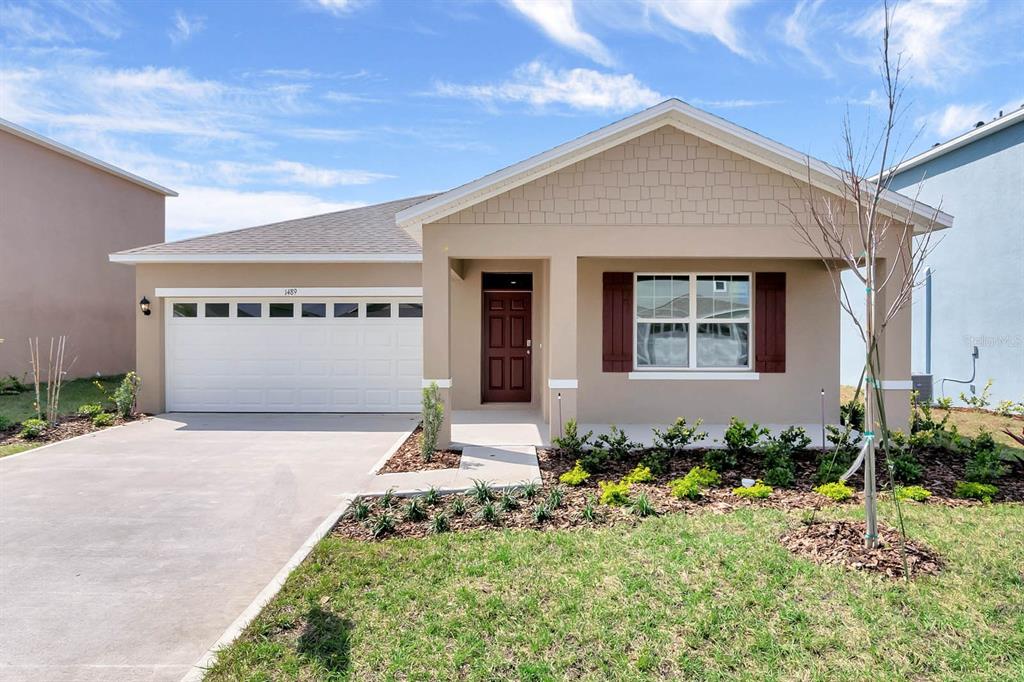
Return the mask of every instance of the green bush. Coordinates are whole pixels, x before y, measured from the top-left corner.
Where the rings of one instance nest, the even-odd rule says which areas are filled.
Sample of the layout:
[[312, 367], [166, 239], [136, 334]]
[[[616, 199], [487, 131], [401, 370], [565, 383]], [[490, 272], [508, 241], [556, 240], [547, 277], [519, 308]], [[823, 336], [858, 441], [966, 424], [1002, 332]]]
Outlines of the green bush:
[[693, 468], [682, 478], [673, 480], [669, 484], [671, 493], [677, 498], [695, 500], [702, 496], [703, 490], [709, 487], [720, 484], [721, 478], [719, 474], [713, 470], [699, 466]]
[[629, 484], [644, 483], [650, 482], [656, 479], [649, 468], [641, 464], [636, 467], [625, 476], [623, 477], [622, 481]]
[[422, 422], [422, 435], [420, 445], [421, 454], [425, 462], [431, 462], [438, 444], [440, 431], [444, 417], [444, 404], [440, 397], [440, 392], [436, 382], [431, 382], [429, 386], [423, 389], [422, 394], [421, 416]]
[[434, 486], [432, 486], [423, 494], [422, 499], [424, 503], [430, 506], [434, 506], [440, 503], [441, 499], [441, 495], [439, 490]]
[[968, 395], [962, 392], [959, 397], [968, 406], [978, 409], [984, 409], [990, 406], [990, 396], [993, 380], [989, 379], [986, 383], [980, 395]]
[[761, 481], [757, 481], [752, 487], [738, 487], [733, 489], [733, 494], [745, 499], [764, 499], [770, 497], [773, 492], [773, 488], [765, 484]]
[[602, 481], [598, 484], [601, 491], [599, 500], [601, 504], [615, 506], [621, 506], [629, 503], [629, 495], [631, 484], [624, 482], [618, 482]]
[[629, 440], [627, 434], [621, 430], [614, 424], [611, 424], [609, 433], [597, 436], [595, 440], [607, 451], [607, 456], [610, 461], [617, 462], [628, 458], [631, 452], [641, 447], [640, 444]]
[[441, 534], [450, 530], [450, 526], [448, 518], [443, 514], [437, 514], [432, 520], [430, 526], [432, 534]]
[[840, 424], [851, 428], [858, 431], [864, 431], [865, 407], [863, 401], [851, 400], [840, 405]]
[[14, 375], [8, 375], [4, 377], [0, 377], [0, 395], [9, 395], [18, 394], [29, 390], [29, 387], [27, 386]]
[[30, 439], [34, 439], [42, 436], [48, 427], [48, 423], [44, 420], [35, 418], [25, 419], [21, 424], [21, 428], [19, 435], [23, 438]]
[[450, 510], [453, 516], [461, 516], [465, 514], [466, 510], [466, 499], [461, 495], [454, 495], [451, 504]]
[[932, 493], [921, 486], [896, 486], [894, 493], [896, 499], [902, 501], [909, 500], [917, 502], [925, 502], [931, 497]]
[[352, 504], [349, 510], [348, 514], [353, 520], [360, 521], [364, 521], [370, 516], [370, 507], [363, 498], [357, 498]]
[[733, 416], [724, 435], [725, 449], [712, 449], [705, 452], [704, 461], [706, 466], [720, 472], [736, 467], [740, 459], [746, 458], [752, 455], [761, 438], [768, 434], [768, 430], [755, 423], [748, 426], [745, 422]]
[[558, 486], [554, 486], [549, 492], [545, 501], [545, 505], [552, 510], [560, 508], [562, 506], [564, 499], [564, 490]]
[[832, 447], [820, 451], [817, 478], [817, 482], [821, 484], [837, 482], [839, 478], [852, 464], [860, 448], [862, 437], [854, 432], [828, 424], [826, 428], [827, 438]]
[[128, 418], [135, 414], [136, 408], [137, 395], [142, 383], [141, 379], [134, 371], [130, 371], [125, 375], [120, 384], [114, 392], [112, 399], [115, 406], [117, 415], [123, 418]]
[[975, 482], [958, 482], [955, 487], [954, 491], [954, 495], [959, 498], [968, 499], [977, 499], [986, 502], [991, 502], [993, 497], [998, 493], [998, 489], [995, 485]]
[[946, 412], [942, 419], [937, 421], [933, 415], [931, 406], [926, 403], [915, 403], [912, 414], [909, 442], [911, 449], [916, 453], [937, 450], [948, 450], [957, 451], [963, 447], [963, 439], [960, 435], [955, 425], [948, 424], [951, 416], [951, 399], [946, 399], [939, 404]]
[[4, 432], [11, 428], [15, 423], [4, 415], [0, 415], [0, 433]]
[[104, 412], [104, 409], [102, 405], [98, 403], [87, 403], [79, 406], [76, 413], [80, 416], [92, 418], [99, 414]]
[[990, 484], [994, 482], [1007, 473], [1008, 467], [1002, 460], [999, 453], [999, 447], [990, 433], [984, 431], [970, 441], [969, 448], [970, 456], [965, 469], [965, 478], [968, 482]]
[[696, 481], [699, 486], [706, 488], [721, 484], [721, 477], [718, 472], [701, 466], [695, 466], [686, 475], [686, 477]]
[[577, 460], [573, 468], [565, 472], [559, 476], [559, 481], [564, 484], [572, 486], [577, 486], [582, 484], [590, 478], [591, 474], [582, 468], [580, 461]]
[[707, 437], [708, 433], [697, 431], [703, 422], [700, 418], [692, 425], [688, 425], [686, 418], [680, 417], [664, 431], [654, 428], [654, 444], [656, 448], [673, 452], [682, 450], [689, 445], [695, 442], [700, 441]]
[[476, 479], [473, 479], [472, 483], [472, 487], [469, 493], [478, 503], [483, 504], [493, 500], [495, 495], [488, 482]]
[[532, 514], [534, 522], [538, 524], [543, 523], [551, 519], [553, 515], [552, 510], [545, 504], [541, 503], [534, 507]]
[[406, 520], [412, 522], [418, 522], [426, 519], [428, 515], [420, 498], [411, 498], [406, 504], [403, 511], [403, 515]]
[[509, 512], [519, 509], [521, 505], [519, 498], [514, 491], [504, 491], [500, 497], [500, 506], [502, 511]]
[[887, 445], [886, 453], [886, 463], [890, 470], [895, 481], [906, 484], [915, 483], [921, 479], [924, 469], [915, 456], [915, 447], [911, 444], [911, 440], [900, 431], [889, 431], [887, 435], [887, 444], [883, 442], [883, 446]]
[[652, 449], [645, 452], [645, 453], [639, 462], [657, 475], [663, 475], [668, 471], [673, 452], [668, 450], [660, 449]]
[[94, 415], [91, 420], [93, 426], [97, 428], [105, 428], [113, 425], [115, 421], [115, 418], [113, 414], [104, 412], [99, 413]]
[[790, 487], [795, 480], [796, 467], [792, 456], [797, 452], [805, 450], [811, 442], [810, 438], [802, 427], [793, 426], [786, 429], [776, 436], [769, 435], [766, 440], [762, 441], [757, 448], [764, 460], [764, 480], [767, 484], [778, 487]]
[[647, 494], [640, 493], [631, 505], [631, 510], [637, 517], [646, 517], [656, 515], [657, 511], [646, 495]]
[[853, 497], [855, 493], [854, 489], [842, 481], [820, 485], [814, 488], [814, 492], [824, 496], [836, 502], [845, 502]]
[[496, 523], [499, 519], [498, 511], [493, 502], [489, 501], [481, 506], [479, 513], [479, 518], [487, 523]]
[[368, 521], [368, 526], [372, 536], [375, 539], [379, 539], [394, 532], [396, 528], [396, 522], [393, 515], [385, 511]]
[[559, 450], [575, 459], [579, 459], [587, 448], [593, 432], [589, 431], [581, 436], [578, 433], [578, 427], [575, 419], [571, 419], [566, 422], [563, 435], [552, 440], [552, 444]]

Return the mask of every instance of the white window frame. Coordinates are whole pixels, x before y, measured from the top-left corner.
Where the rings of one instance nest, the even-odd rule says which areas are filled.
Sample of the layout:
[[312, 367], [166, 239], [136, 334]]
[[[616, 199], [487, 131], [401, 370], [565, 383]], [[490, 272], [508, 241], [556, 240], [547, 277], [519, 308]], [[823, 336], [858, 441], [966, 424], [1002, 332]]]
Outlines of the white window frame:
[[[634, 273], [633, 286], [633, 373], [679, 374], [752, 372], [755, 343], [753, 315], [754, 299], [754, 274], [750, 272], [642, 272]], [[725, 324], [742, 323], [748, 324], [748, 362], [746, 366], [736, 367], [697, 367], [697, 325], [701, 323], [721, 323]], [[690, 326], [688, 340], [688, 367], [648, 366], [639, 366], [637, 348], [638, 326], [642, 323], [686, 324]], [[750, 289], [750, 299], [747, 316], [743, 318], [716, 319], [710, 318], [697, 318], [697, 279], [704, 276], [711, 277], [747, 276]], [[640, 318], [637, 313], [638, 278], [642, 276], [666, 277], [677, 276], [685, 276], [689, 278], [689, 314], [687, 318]]]

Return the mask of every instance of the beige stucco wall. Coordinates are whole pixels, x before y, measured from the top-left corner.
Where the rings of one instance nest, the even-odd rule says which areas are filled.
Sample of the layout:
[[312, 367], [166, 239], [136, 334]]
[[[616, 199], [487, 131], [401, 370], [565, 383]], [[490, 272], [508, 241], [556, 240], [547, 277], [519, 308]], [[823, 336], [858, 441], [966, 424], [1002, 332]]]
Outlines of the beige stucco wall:
[[422, 285], [420, 264], [297, 264], [145, 264], [136, 266], [135, 301], [146, 295], [153, 303], [151, 316], [144, 316], [135, 305], [135, 326], [138, 342], [136, 366], [143, 382], [139, 398], [139, 409], [148, 413], [158, 413], [164, 410], [164, 307], [155, 294], [157, 288], [279, 287], [283, 288], [380, 286], [415, 287]]
[[134, 316], [138, 309], [132, 268], [108, 262], [108, 253], [163, 241], [165, 224], [163, 195], [0, 130], [0, 339], [0, 375], [21, 376], [30, 371], [26, 339], [37, 336], [46, 347], [51, 336], [68, 335], [68, 358], [76, 358], [70, 372], [74, 377], [125, 372], [134, 366], [135, 345]]

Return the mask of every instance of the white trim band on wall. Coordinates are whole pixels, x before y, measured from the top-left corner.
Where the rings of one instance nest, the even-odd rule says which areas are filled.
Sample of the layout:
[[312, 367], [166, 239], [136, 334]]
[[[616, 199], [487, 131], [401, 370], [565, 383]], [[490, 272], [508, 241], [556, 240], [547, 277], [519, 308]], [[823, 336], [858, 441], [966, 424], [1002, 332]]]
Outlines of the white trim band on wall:
[[452, 379], [422, 379], [422, 388], [429, 388], [432, 383], [436, 384], [438, 388], [446, 389], [450, 389], [452, 386]]
[[548, 384], [549, 389], [578, 389], [578, 379], [549, 379]]
[[108, 256], [110, 262], [131, 264], [142, 263], [320, 263], [422, 263], [422, 254], [385, 254], [321, 253], [306, 254], [300, 253], [286, 253], [178, 254], [113, 253]]
[[881, 388], [884, 390], [913, 390], [913, 382], [910, 380], [881, 380]]
[[635, 371], [628, 374], [628, 380], [695, 380], [718, 381], [742, 381], [759, 380], [760, 374], [756, 372], [726, 372], [705, 372], [671, 371], [664, 372], [652, 371]]
[[421, 298], [423, 293], [422, 287], [260, 287], [254, 288], [232, 287], [227, 288], [156, 288], [154, 293], [156, 297], [170, 298], [191, 297], [197, 298], [214, 297], [408, 297]]

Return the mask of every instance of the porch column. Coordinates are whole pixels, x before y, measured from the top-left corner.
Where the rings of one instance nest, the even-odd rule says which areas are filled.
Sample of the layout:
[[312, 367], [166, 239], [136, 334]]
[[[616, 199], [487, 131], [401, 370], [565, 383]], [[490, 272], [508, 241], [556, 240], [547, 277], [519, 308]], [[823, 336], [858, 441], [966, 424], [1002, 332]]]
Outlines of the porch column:
[[550, 260], [550, 275], [548, 283], [549, 345], [548, 351], [549, 363], [548, 389], [550, 402], [549, 437], [553, 439], [562, 434], [565, 422], [577, 418], [578, 371], [577, 366], [577, 290], [578, 285], [577, 258], [575, 254], [552, 256]]
[[[896, 317], [889, 321], [879, 341], [879, 347], [881, 391], [885, 404], [887, 421], [890, 429], [908, 432], [910, 419], [910, 403], [912, 392], [911, 372], [912, 358], [912, 323], [911, 308], [912, 304], [909, 300], [905, 306]], [[878, 313], [880, 320], [888, 309], [897, 293], [894, 287], [888, 294], [884, 290], [877, 295]], [[885, 267], [891, 267], [891, 260], [880, 259], [878, 271], [883, 272]], [[890, 286], [897, 286], [894, 281]]]
[[441, 244], [432, 243], [425, 234], [423, 249], [422, 277], [423, 285], [423, 372], [424, 386], [428, 386], [431, 381], [436, 382], [445, 408], [443, 421], [438, 438], [438, 447], [447, 447], [451, 442], [452, 389], [450, 355], [450, 282], [451, 276], [447, 251]]

